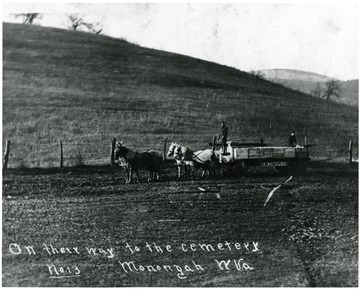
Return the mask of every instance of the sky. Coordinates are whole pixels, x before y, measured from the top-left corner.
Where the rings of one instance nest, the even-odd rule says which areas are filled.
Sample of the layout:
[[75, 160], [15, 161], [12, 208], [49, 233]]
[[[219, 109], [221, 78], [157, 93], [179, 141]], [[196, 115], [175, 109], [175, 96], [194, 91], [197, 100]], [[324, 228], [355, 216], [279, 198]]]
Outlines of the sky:
[[344, 80], [359, 78], [359, 5], [353, 1], [304, 1], [292, 4], [283, 0], [276, 4], [269, 1], [256, 2], [249, 4], [237, 2], [220, 4], [189, 1], [185, 3], [162, 2], [158, 3], [118, 3], [103, 1], [107, 3], [67, 3], [51, 1], [33, 2], [23, 0], [21, 4], [9, 2], [3, 4], [2, 22], [21, 22], [21, 18], [15, 18], [12, 13], [44, 13], [42, 18], [35, 24], [64, 28], [68, 27], [66, 13], [81, 13], [90, 22], [100, 24], [103, 34], [118, 38], [123, 38], [130, 42], [143, 46], [182, 54], [230, 66], [245, 71], [276, 68], [293, 69], [313, 72]]

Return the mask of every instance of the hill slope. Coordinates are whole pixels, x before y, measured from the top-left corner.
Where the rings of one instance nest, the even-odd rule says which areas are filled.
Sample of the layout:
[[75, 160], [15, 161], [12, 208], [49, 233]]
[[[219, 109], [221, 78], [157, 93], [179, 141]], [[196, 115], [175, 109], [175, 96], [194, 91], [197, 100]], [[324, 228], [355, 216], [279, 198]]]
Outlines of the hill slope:
[[58, 142], [60, 138], [64, 143], [65, 165], [81, 163], [108, 163], [109, 146], [113, 136], [123, 140], [139, 149], [161, 149], [166, 135], [172, 141], [178, 141], [193, 148], [205, 148], [213, 135], [218, 133], [220, 120], [227, 120], [230, 140], [258, 140], [263, 136], [268, 143], [285, 144], [290, 130], [296, 129], [301, 143], [305, 135], [310, 142], [319, 142], [313, 154], [330, 156], [346, 149], [349, 139], [357, 138], [358, 117], [357, 109], [314, 98], [232, 68], [185, 56], [141, 47], [113, 38], [74, 31], [3, 23], [3, 138], [12, 140], [12, 153], [9, 166], [45, 166], [58, 164]]
[[[330, 80], [331, 78], [327, 76], [309, 72], [295, 70], [283, 69], [267, 69], [258, 71], [268, 80], [277, 83], [281, 84], [294, 90], [297, 90], [309, 94], [313, 91], [319, 82], [321, 88], [325, 90], [325, 86], [326, 81]], [[334, 97], [330, 100], [340, 103], [342, 103], [353, 106], [358, 106], [358, 100], [359, 96], [358, 92], [359, 82], [358, 80], [350, 80], [346, 81], [340, 81], [342, 91], [340, 99]]]

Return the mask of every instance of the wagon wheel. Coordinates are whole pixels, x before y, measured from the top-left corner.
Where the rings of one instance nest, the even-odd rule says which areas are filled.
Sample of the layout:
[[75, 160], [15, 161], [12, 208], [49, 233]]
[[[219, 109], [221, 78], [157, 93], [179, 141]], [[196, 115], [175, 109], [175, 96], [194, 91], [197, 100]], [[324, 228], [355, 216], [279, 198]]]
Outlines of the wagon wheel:
[[290, 170], [289, 166], [278, 166], [274, 168], [279, 172], [280, 175], [285, 175], [289, 174]]
[[232, 174], [237, 175], [242, 175], [244, 174], [246, 169], [246, 165], [244, 161], [239, 161], [235, 162], [235, 163], [232, 168]]
[[291, 174], [299, 175], [303, 175], [306, 174], [307, 164], [307, 160], [305, 159], [295, 159], [297, 160], [293, 160], [289, 165]]

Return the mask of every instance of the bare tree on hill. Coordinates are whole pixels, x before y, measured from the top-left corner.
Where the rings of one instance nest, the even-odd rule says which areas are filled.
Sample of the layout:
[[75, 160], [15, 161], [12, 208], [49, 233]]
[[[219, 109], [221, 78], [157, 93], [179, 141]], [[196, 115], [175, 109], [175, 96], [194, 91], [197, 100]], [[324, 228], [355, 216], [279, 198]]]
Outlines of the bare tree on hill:
[[40, 19], [42, 18], [42, 14], [38, 13], [21, 13], [19, 14], [15, 14], [15, 17], [23, 17], [23, 23], [31, 25], [35, 19]]
[[326, 86], [324, 94], [324, 98], [327, 100], [329, 100], [331, 96], [335, 95], [338, 99], [339, 98], [341, 97], [341, 93], [342, 91], [340, 81], [336, 80], [333, 79], [326, 82]]
[[79, 29], [84, 28], [88, 31], [92, 32], [98, 35], [103, 31], [103, 24], [100, 22], [91, 23], [88, 19], [86, 21], [85, 19], [86, 15], [72, 13], [74, 14], [68, 14], [67, 17], [70, 24], [68, 27], [74, 30], [78, 30]]
[[265, 77], [265, 75], [260, 71], [259, 71], [252, 70], [248, 73], [262, 79], [266, 78]]
[[323, 96], [323, 92], [319, 82], [318, 82], [315, 87], [311, 92], [311, 95], [318, 98], [322, 98]]
[[86, 27], [87, 23], [85, 23], [83, 19], [84, 19], [84, 15], [80, 14], [68, 14], [67, 17], [70, 22], [70, 27], [68, 27], [74, 29], [72, 30], [77, 30], [79, 27], [84, 26]]
[[103, 27], [102, 23], [98, 22], [94, 23], [88, 23], [85, 25], [88, 29], [90, 31], [98, 35], [103, 31]]

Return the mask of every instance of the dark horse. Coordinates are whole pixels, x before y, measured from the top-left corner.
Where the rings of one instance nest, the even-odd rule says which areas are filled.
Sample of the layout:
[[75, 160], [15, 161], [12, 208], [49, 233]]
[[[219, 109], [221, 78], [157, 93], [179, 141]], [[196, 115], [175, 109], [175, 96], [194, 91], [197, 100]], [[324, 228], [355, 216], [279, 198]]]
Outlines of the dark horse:
[[138, 173], [138, 169], [144, 169], [149, 172], [149, 176], [148, 181], [155, 180], [159, 180], [160, 174], [160, 167], [163, 159], [161, 153], [151, 150], [144, 152], [138, 152], [134, 150], [129, 147], [124, 145], [120, 142], [116, 142], [116, 147], [114, 153], [114, 157], [115, 163], [119, 164], [124, 163], [125, 159], [126, 166], [127, 178], [126, 183], [131, 183], [133, 178], [134, 170], [140, 183], [141, 181]]

